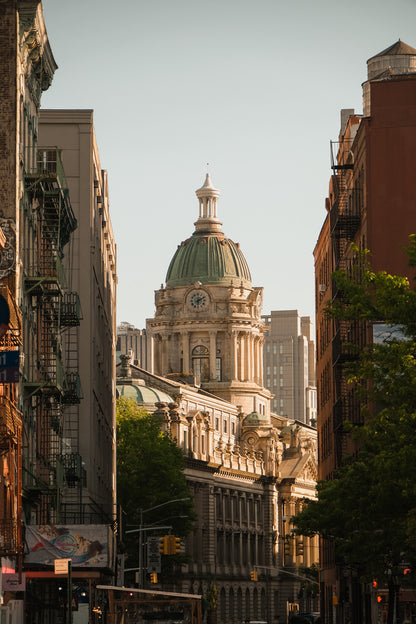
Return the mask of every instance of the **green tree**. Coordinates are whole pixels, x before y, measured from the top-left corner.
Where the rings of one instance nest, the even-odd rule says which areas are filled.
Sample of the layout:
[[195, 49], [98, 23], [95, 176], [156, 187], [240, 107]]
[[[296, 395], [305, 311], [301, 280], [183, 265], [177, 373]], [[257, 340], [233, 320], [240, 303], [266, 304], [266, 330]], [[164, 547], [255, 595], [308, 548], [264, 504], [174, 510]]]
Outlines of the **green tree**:
[[[192, 529], [195, 516], [193, 501], [184, 473], [185, 461], [183, 453], [169, 434], [162, 433], [159, 419], [143, 410], [132, 399], [121, 398], [117, 399], [117, 491], [118, 501], [123, 511], [124, 532], [140, 527], [141, 519], [141, 510], [147, 510], [172, 500], [185, 499], [142, 514], [143, 523], [147, 526], [154, 524], [172, 525], [172, 533], [180, 537], [186, 536]], [[125, 541], [128, 552], [135, 558], [137, 551], [137, 532], [134, 537], [127, 535]], [[155, 528], [155, 534], [162, 534], [169, 531], [159, 531]]]
[[[373, 273], [367, 261], [367, 254], [355, 251], [355, 261], [349, 271], [338, 271], [333, 275], [341, 296], [328, 308], [328, 317], [341, 321], [373, 328], [375, 337], [382, 329], [383, 338], [358, 349], [356, 344], [349, 345], [350, 358], [343, 371], [360, 404], [365, 424], [343, 423], [344, 431], [357, 441], [357, 450], [335, 474], [332, 480], [318, 482], [318, 500], [309, 504], [295, 520], [298, 532], [307, 535], [318, 534], [334, 541], [337, 555], [342, 557], [345, 563], [357, 567], [363, 579], [378, 578], [389, 585], [389, 622], [393, 622], [394, 585], [403, 581], [403, 567], [416, 565], [416, 299], [416, 293], [405, 277], [391, 275], [384, 272]], [[416, 266], [416, 236], [411, 236], [408, 251], [410, 266]]]

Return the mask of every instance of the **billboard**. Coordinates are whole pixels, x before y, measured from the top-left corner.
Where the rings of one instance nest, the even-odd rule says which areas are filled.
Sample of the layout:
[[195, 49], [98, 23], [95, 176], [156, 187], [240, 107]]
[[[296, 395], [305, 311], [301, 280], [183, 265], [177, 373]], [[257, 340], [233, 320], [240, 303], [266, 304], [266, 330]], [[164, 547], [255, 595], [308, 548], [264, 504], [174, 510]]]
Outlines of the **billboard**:
[[53, 567], [55, 559], [71, 559], [73, 567], [83, 567], [93, 568], [109, 566], [109, 550], [108, 545], [109, 529], [108, 525], [27, 525], [25, 529], [26, 533], [25, 537], [28, 550], [24, 558], [25, 564], [39, 564]]

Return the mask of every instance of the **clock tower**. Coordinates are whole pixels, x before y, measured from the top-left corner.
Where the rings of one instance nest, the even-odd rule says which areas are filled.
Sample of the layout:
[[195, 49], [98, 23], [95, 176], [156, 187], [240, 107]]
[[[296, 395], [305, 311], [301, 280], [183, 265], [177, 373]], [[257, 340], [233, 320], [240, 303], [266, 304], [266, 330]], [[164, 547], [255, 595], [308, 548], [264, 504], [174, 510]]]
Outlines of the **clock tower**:
[[196, 192], [199, 203], [199, 214], [193, 234], [179, 245], [170, 263], [166, 277], [166, 285], [155, 292], [156, 313], [154, 318], [146, 320], [150, 346], [150, 369], [152, 373], [188, 382], [191, 376], [195, 383], [211, 393], [238, 406], [241, 412], [247, 414], [256, 412], [267, 421], [270, 415], [270, 392], [263, 387], [262, 353], [265, 327], [261, 319], [262, 297], [263, 289], [252, 286], [249, 268], [239, 245], [224, 235], [221, 222], [217, 219], [217, 201], [220, 193], [212, 184], [208, 173], [204, 183]]

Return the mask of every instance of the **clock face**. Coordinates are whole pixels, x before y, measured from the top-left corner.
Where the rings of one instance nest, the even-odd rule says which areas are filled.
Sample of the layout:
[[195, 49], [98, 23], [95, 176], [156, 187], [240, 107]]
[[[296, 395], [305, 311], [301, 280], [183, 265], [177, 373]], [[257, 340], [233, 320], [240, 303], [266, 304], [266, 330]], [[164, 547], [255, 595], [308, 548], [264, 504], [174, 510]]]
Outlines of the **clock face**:
[[191, 308], [196, 311], [200, 311], [206, 308], [208, 303], [208, 295], [203, 291], [197, 291], [193, 292], [190, 296], [188, 301]]

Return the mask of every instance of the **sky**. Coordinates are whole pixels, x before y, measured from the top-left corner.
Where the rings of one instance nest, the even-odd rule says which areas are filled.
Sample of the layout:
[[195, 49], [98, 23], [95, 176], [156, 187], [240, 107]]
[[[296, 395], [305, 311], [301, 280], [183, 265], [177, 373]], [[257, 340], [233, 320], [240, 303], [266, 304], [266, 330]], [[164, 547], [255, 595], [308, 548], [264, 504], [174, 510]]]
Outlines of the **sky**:
[[92, 109], [102, 169], [108, 170], [111, 219], [117, 246], [117, 323], [125, 321], [143, 329], [146, 319], [154, 315], [154, 291], [164, 284], [167, 269], [178, 244], [192, 234], [199, 210], [195, 190], [202, 186], [207, 170], [215, 187], [221, 191], [217, 210], [226, 236], [239, 243], [251, 270], [253, 286], [264, 286], [264, 315], [272, 310], [295, 309], [314, 320], [314, 270], [313, 251], [326, 214], [325, 204], [331, 172], [330, 142], [338, 139], [341, 108], [351, 108], [362, 114], [362, 84], [366, 79], [366, 61], [399, 39], [416, 48], [416, 0], [283, 0], [73, 0], [69, 2], [42, 0], [46, 28], [58, 68], [51, 87], [42, 96], [42, 108]]

